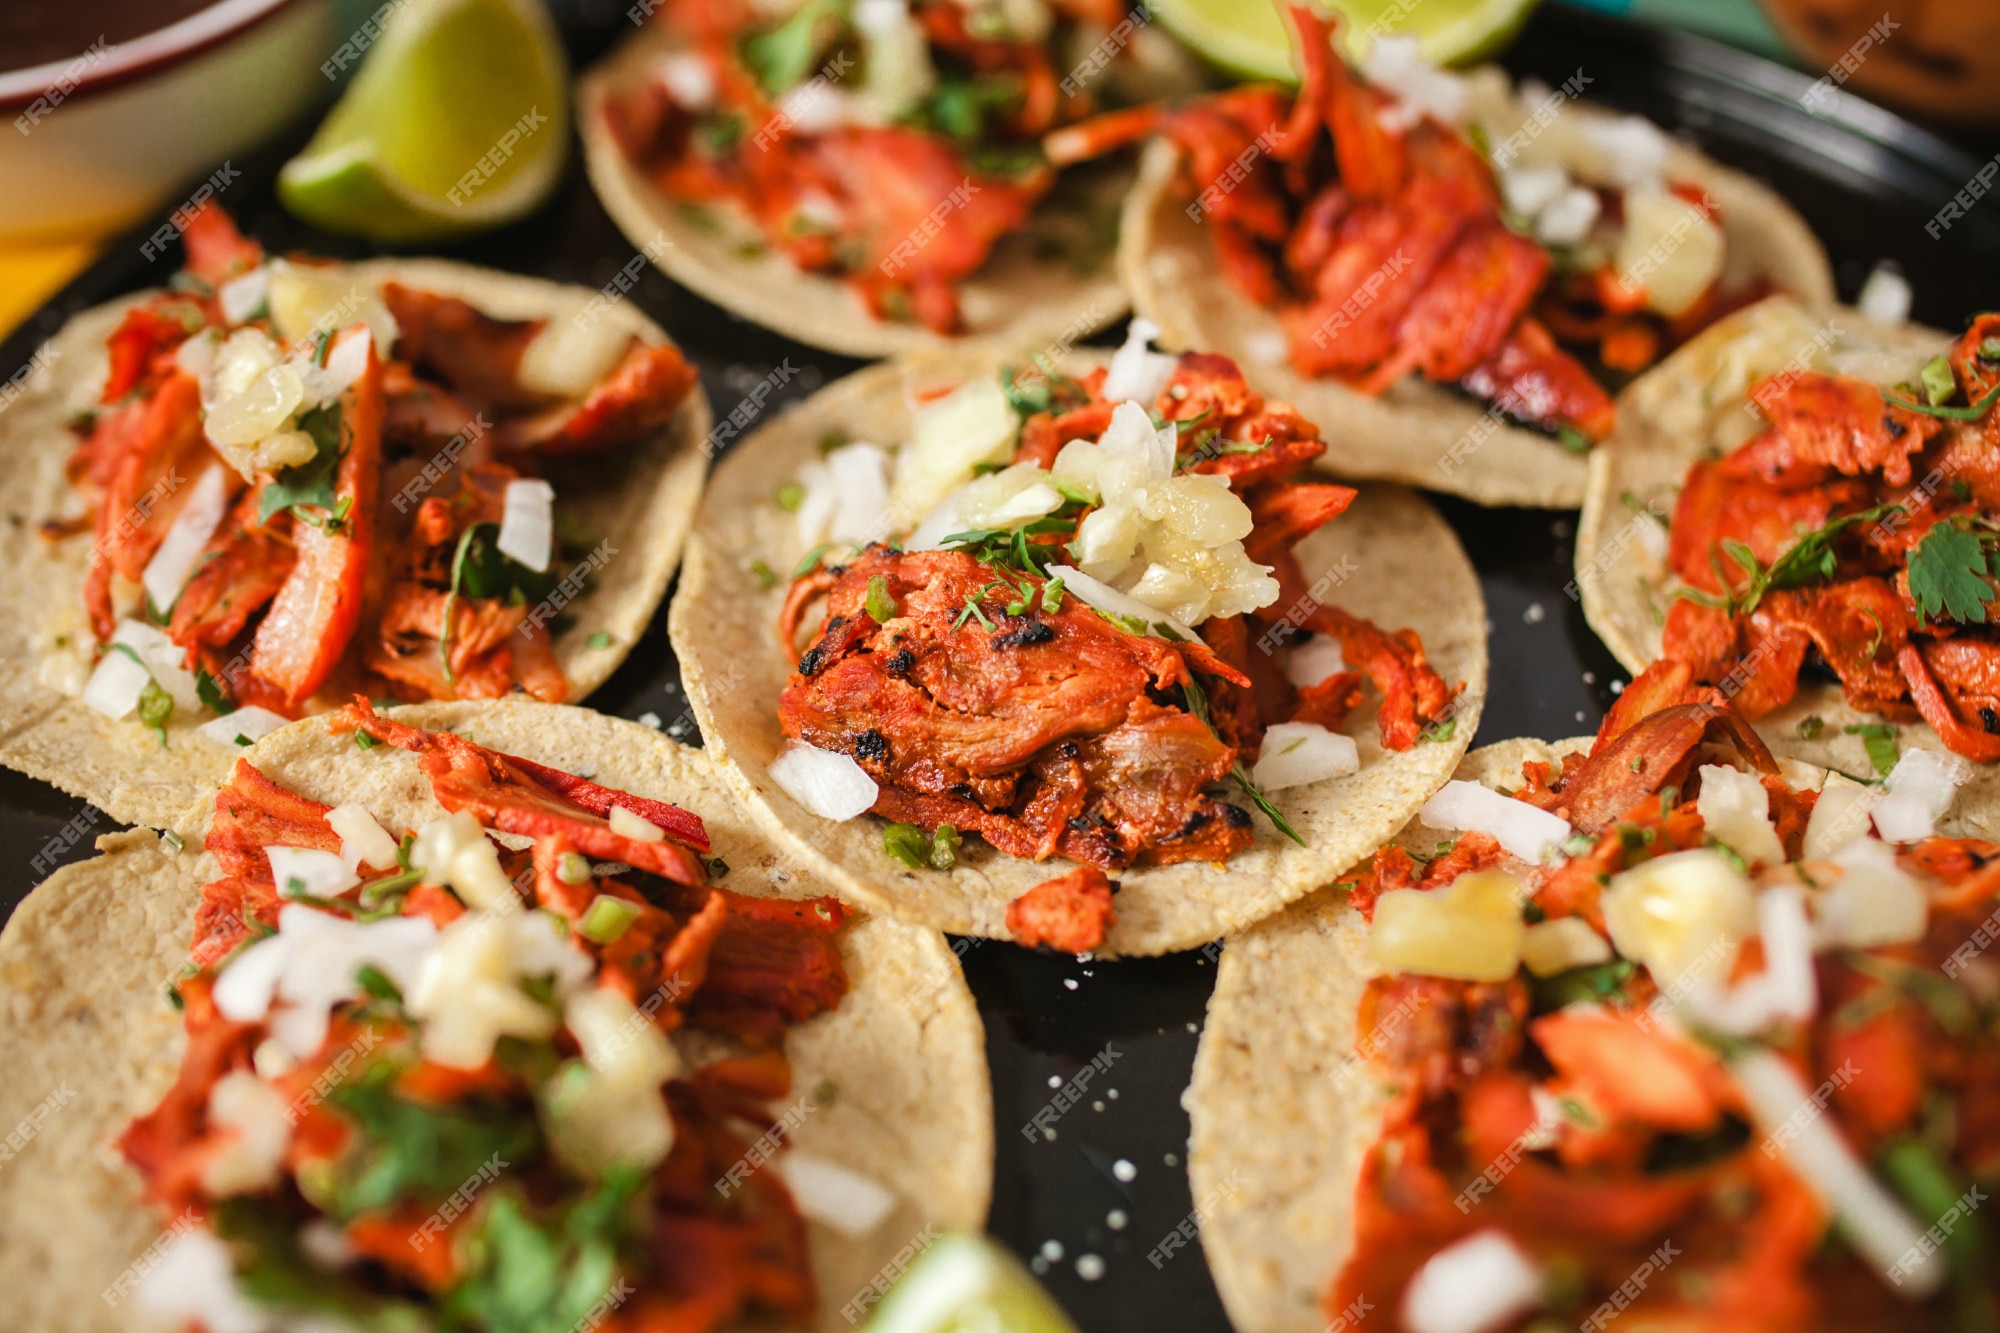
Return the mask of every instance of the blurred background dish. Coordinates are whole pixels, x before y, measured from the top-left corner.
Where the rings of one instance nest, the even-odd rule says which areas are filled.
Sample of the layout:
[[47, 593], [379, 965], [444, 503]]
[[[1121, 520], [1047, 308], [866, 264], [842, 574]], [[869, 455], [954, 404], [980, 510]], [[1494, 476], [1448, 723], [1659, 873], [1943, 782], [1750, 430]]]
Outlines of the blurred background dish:
[[[1761, 0], [1770, 19], [1809, 72], [1825, 69], [1832, 78], [1836, 64], [1855, 52], [1844, 88], [1925, 115], [1961, 124], [1990, 128], [2000, 125], [2000, 5], [1993, 0], [1898, 0], [1885, 8], [1878, 0]], [[1862, 40], [1878, 30], [1882, 35], [1859, 51]], [[1896, 25], [1894, 29], [1876, 29], [1886, 16]]]
[[0, 135], [0, 240], [72, 241], [121, 229], [160, 209], [175, 191], [273, 136], [334, 90], [319, 68], [333, 48], [334, 0], [227, 0], [203, 6], [184, 0], [76, 0], [63, 4], [17, 2], [0, 19], [0, 115], [16, 132]]

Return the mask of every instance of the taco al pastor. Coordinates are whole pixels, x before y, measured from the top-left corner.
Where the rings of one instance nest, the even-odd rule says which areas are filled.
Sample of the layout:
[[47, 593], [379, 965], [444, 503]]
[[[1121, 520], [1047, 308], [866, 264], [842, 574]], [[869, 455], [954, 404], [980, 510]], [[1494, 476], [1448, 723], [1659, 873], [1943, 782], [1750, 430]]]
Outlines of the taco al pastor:
[[1363, 854], [1443, 781], [1476, 725], [1484, 685], [1483, 610], [1476, 582], [1447, 527], [1413, 495], [1302, 479], [1325, 445], [1295, 409], [1257, 395], [1225, 357], [1152, 353], [1138, 328], [1116, 357], [1010, 371], [984, 356], [870, 370], [832, 387], [747, 441], [722, 469], [698, 527], [671, 622], [702, 734], [783, 837], [820, 855], [828, 878], [859, 903], [948, 929], [1079, 951], [1156, 952], [1196, 944], [1296, 897]]
[[550, 283], [435, 261], [401, 260], [332, 265], [268, 258], [211, 203], [186, 228], [187, 266], [169, 287], [81, 314], [53, 339], [0, 424], [6, 484], [23, 519], [4, 535], [15, 598], [0, 635], [0, 761], [89, 799], [119, 820], [163, 826], [205, 787], [220, 783], [241, 743], [356, 691], [401, 700], [489, 698], [517, 691], [554, 702], [585, 695], [621, 661], [665, 591], [705, 473], [706, 403], [681, 352], [630, 307]]
[[638, 725], [534, 702], [433, 704], [379, 712], [364, 703], [275, 732], [243, 755], [211, 804], [188, 812], [182, 848], [145, 830], [106, 838], [100, 858], [61, 870], [17, 911], [0, 942], [11, 1022], [3, 1039], [9, 1124], [57, 1087], [76, 1104], [46, 1121], [0, 1180], [0, 1262], [20, 1325], [53, 1330], [176, 1328], [730, 1329], [851, 1327], [852, 1299], [928, 1228], [977, 1229], [990, 1191], [991, 1117], [979, 1021], [950, 952], [933, 932], [848, 913], [752, 830], [703, 758]]
[[[1350, 71], [1332, 42], [1332, 25], [1306, 6], [1290, 7], [1304, 76], [1297, 92], [1250, 85], [1156, 113], [1160, 140], [1149, 149], [1121, 224], [1120, 267], [1139, 313], [1160, 325], [1169, 346], [1210, 348], [1236, 358], [1259, 385], [1293, 402], [1326, 429], [1329, 466], [1348, 477], [1383, 478], [1464, 495], [1481, 503], [1571, 507], [1582, 499], [1585, 453], [1613, 427], [1613, 389], [1718, 316], [1775, 289], [1817, 305], [1833, 300], [1825, 253], [1797, 215], [1772, 192], [1676, 143], [1640, 117], [1618, 117], [1576, 99], [1590, 80], [1582, 69], [1561, 90], [1514, 88], [1496, 67], [1458, 76], [1423, 65], [1410, 38], [1374, 42], [1365, 72]], [[1086, 123], [1074, 131], [1080, 154], [1120, 141]]]
[[1758, 1330], [1969, 1327], [1993, 1316], [1990, 1234], [1968, 1218], [1992, 1169], [1993, 992], [1980, 959], [2000, 890], [1983, 824], [1998, 786], [1940, 749], [1906, 751], [1887, 795], [1770, 750], [1714, 694], [1560, 746], [1520, 740], [1478, 750], [1423, 815], [1357, 873], [1227, 943], [1195, 1068], [1190, 1169], [1206, 1251], [1234, 1325], [1248, 1333], [1368, 1326], [1491, 1332], [1544, 1325]]

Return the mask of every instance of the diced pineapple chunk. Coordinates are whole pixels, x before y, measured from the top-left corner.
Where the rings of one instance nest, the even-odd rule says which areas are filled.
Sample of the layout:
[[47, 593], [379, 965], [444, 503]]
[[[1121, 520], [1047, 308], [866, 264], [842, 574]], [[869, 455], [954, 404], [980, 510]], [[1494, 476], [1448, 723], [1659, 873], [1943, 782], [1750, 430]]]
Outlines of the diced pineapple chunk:
[[1726, 977], [1737, 946], [1756, 929], [1756, 914], [1750, 882], [1718, 852], [1697, 848], [1656, 858], [1614, 877], [1602, 896], [1603, 914], [1613, 942], [1621, 954], [1646, 966], [1663, 986], [1689, 975], [1717, 981]]
[[1502, 871], [1486, 870], [1465, 874], [1443, 889], [1425, 891], [1410, 889], [1389, 891], [1378, 898], [1370, 941], [1371, 958], [1383, 968], [1472, 981], [1501, 981], [1513, 976], [1520, 962], [1524, 930], [1520, 915], [1523, 890], [1518, 880]]
[[1593, 966], [1611, 961], [1613, 953], [1609, 943], [1582, 918], [1571, 916], [1542, 921], [1526, 927], [1521, 946], [1522, 960], [1529, 972], [1537, 977], [1549, 977], [1575, 968]]

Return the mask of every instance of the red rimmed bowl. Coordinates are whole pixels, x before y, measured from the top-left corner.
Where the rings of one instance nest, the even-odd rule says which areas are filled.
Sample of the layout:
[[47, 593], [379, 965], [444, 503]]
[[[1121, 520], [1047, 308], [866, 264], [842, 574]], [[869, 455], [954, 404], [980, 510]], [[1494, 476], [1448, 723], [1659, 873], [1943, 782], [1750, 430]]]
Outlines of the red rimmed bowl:
[[[193, 190], [227, 191], [233, 169], [223, 165], [278, 132], [335, 91], [334, 81], [320, 69], [335, 46], [334, 0], [221, 0], [156, 30], [115, 42], [85, 39], [76, 55], [0, 74], [0, 237], [27, 239], [105, 234], [130, 225]], [[100, 26], [71, 14], [62, 19], [68, 32]], [[101, 27], [111, 28], [119, 16], [107, 14]]]

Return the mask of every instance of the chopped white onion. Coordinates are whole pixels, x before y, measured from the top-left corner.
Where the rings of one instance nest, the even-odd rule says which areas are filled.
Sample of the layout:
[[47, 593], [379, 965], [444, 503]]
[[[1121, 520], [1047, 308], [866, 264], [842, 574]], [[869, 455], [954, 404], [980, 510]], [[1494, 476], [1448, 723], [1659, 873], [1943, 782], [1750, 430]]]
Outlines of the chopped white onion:
[[768, 773], [781, 789], [812, 813], [829, 820], [846, 821], [872, 808], [880, 791], [877, 784], [852, 757], [794, 741], [769, 764]]
[[548, 481], [539, 479], [515, 479], [506, 484], [503, 503], [503, 518], [496, 545], [501, 552], [521, 565], [538, 573], [548, 570], [553, 540], [553, 509], [554, 489]]
[[398, 865], [398, 843], [363, 805], [349, 802], [335, 807], [326, 815], [327, 824], [341, 839], [341, 862], [350, 872], [366, 865], [382, 871]]
[[1958, 789], [1974, 778], [1975, 770], [1969, 762], [1957, 755], [1921, 748], [1906, 748], [1885, 781], [1886, 793], [1872, 808], [1876, 830], [1885, 841], [1902, 843], [1919, 841], [1934, 835], [1936, 822], [1950, 807]]
[[323, 1044], [331, 1008], [363, 993], [354, 975], [363, 964], [374, 966], [407, 993], [436, 944], [439, 932], [429, 918], [402, 915], [372, 922], [354, 921], [293, 902], [280, 909], [278, 932], [250, 945], [225, 964], [212, 992], [219, 1012], [233, 1021], [247, 1023], [269, 1020], [272, 1035], [297, 1060], [312, 1058]]
[[1293, 648], [1286, 661], [1284, 669], [1287, 680], [1297, 688], [1309, 688], [1347, 669], [1339, 640], [1331, 636], [1317, 634]]
[[359, 883], [359, 878], [339, 854], [322, 850], [274, 845], [265, 849], [275, 883], [281, 897], [291, 897], [308, 895], [324, 898], [332, 897]]
[[85, 705], [101, 715], [115, 721], [126, 717], [136, 709], [141, 695], [152, 678], [146, 668], [123, 651], [108, 650], [100, 658], [84, 688], [81, 699]]
[[1837, 773], [1828, 773], [1809, 820], [1802, 844], [1802, 860], [1824, 860], [1868, 833], [1872, 808], [1880, 797], [1873, 788]]
[[1706, 1026], [1728, 1035], [1746, 1037], [1761, 1033], [1776, 1023], [1808, 1021], [1816, 1011], [1818, 996], [1814, 969], [1812, 928], [1805, 911], [1805, 890], [1797, 884], [1780, 884], [1761, 893], [1756, 901], [1765, 970], [1728, 985], [1704, 978], [1688, 989], [1683, 1001]]
[[217, 291], [219, 307], [226, 322], [231, 325], [239, 325], [249, 321], [266, 300], [270, 274], [267, 268], [260, 266], [224, 284]]
[[359, 380], [366, 370], [372, 346], [372, 333], [365, 326], [340, 338], [332, 344], [325, 359], [323, 369], [333, 396]]
[[1923, 1253], [1924, 1230], [1889, 1190], [1874, 1178], [1841, 1135], [1836, 1116], [1824, 1114], [1790, 1064], [1767, 1048], [1753, 1047], [1729, 1063], [1757, 1127], [1772, 1139], [1812, 1192], [1839, 1221], [1848, 1244], [1880, 1271], [1894, 1270], [1908, 1275], [1894, 1290], [1909, 1300], [1922, 1300], [1940, 1289], [1950, 1274], [1942, 1247]]
[[697, 53], [690, 51], [676, 51], [663, 56], [656, 65], [656, 73], [662, 85], [676, 104], [690, 111], [705, 111], [713, 104], [717, 89], [716, 77], [707, 60]]
[[1861, 838], [1848, 844], [1829, 859], [1842, 870], [1841, 876], [1816, 899], [1815, 939], [1821, 948], [1870, 948], [1916, 941], [1925, 936], [1928, 920], [1928, 898], [1922, 885], [1898, 866], [1893, 848], [1875, 839]]
[[619, 836], [643, 842], [661, 842], [665, 837], [664, 830], [626, 807], [613, 805], [609, 810], [608, 819], [610, 830]]
[[1769, 794], [1756, 775], [1723, 765], [1702, 765], [1698, 771], [1702, 789], [1695, 805], [1708, 835], [1728, 846], [1750, 864], [1782, 865], [1786, 854], [1769, 817]]
[[1656, 125], [1640, 116], [1628, 115], [1612, 119], [1591, 118], [1580, 121], [1579, 128], [1585, 140], [1591, 144], [1602, 158], [1611, 183], [1627, 188], [1657, 186], [1664, 176], [1671, 145], [1669, 139]]
[[289, 719], [260, 706], [251, 705], [239, 708], [226, 715], [211, 719], [197, 728], [197, 734], [217, 744], [239, 748], [243, 744], [252, 743], [288, 724]]
[[216, 1151], [203, 1164], [200, 1181], [209, 1195], [222, 1196], [259, 1192], [279, 1184], [285, 1152], [291, 1140], [292, 1124], [287, 1101], [279, 1092], [248, 1071], [236, 1070], [223, 1075], [211, 1089], [206, 1110], [210, 1123], [236, 1132], [223, 1138]]
[[1121, 592], [1071, 566], [1052, 564], [1047, 567], [1052, 575], [1062, 579], [1065, 593], [1074, 595], [1081, 601], [1097, 610], [1138, 620], [1150, 633], [1156, 625], [1164, 625], [1187, 640], [1198, 637], [1192, 629], [1175, 618], [1137, 598]]
[[1506, 851], [1523, 860], [1538, 863], [1549, 848], [1572, 836], [1572, 825], [1559, 817], [1470, 781], [1450, 780], [1420, 808], [1419, 817], [1426, 827], [1451, 831], [1478, 831], [1494, 837]]
[[425, 823], [417, 829], [409, 857], [411, 866], [421, 872], [425, 883], [448, 885], [465, 903], [479, 910], [518, 908], [519, 898], [499, 862], [497, 850], [476, 817], [464, 810]]
[[1560, 165], [1546, 165], [1517, 167], [1499, 172], [1499, 180], [1507, 207], [1512, 211], [1525, 217], [1534, 217], [1556, 201], [1570, 186], [1568, 174]]
[[1597, 221], [1601, 211], [1600, 201], [1595, 191], [1579, 186], [1571, 186], [1563, 191], [1540, 211], [1535, 220], [1535, 235], [1543, 244], [1553, 246], [1574, 246], [1586, 238]]
[[808, 548], [826, 541], [864, 546], [887, 535], [890, 457], [879, 445], [857, 441], [834, 450], [823, 459], [808, 463], [800, 470], [798, 482], [806, 490], [796, 515], [800, 543]]
[[1406, 1288], [1400, 1314], [1403, 1326], [1412, 1333], [1485, 1333], [1512, 1325], [1523, 1315], [1541, 1306], [1543, 1299], [1543, 1275], [1533, 1261], [1505, 1232], [1489, 1227], [1436, 1252], [1418, 1271]]
[[1254, 783], [1268, 792], [1353, 774], [1359, 770], [1358, 747], [1353, 739], [1312, 722], [1284, 722], [1268, 727], [1252, 777]]
[[142, 574], [142, 584], [149, 599], [162, 614], [170, 613], [209, 540], [224, 515], [228, 504], [227, 469], [220, 465], [211, 465], [203, 472]]
[[264, 1333], [273, 1325], [269, 1314], [249, 1302], [237, 1287], [230, 1253], [222, 1241], [203, 1226], [170, 1234], [155, 1256], [150, 1267], [142, 1267], [135, 1291], [137, 1302], [164, 1326], [181, 1327], [199, 1323], [208, 1333]]
[[830, 1227], [846, 1237], [858, 1239], [872, 1234], [895, 1207], [896, 1194], [871, 1178], [818, 1154], [794, 1150], [779, 1157], [776, 1163], [803, 1217]]
[[1393, 128], [1407, 129], [1427, 115], [1452, 126], [1464, 119], [1467, 97], [1466, 81], [1424, 59], [1415, 36], [1381, 35], [1373, 43], [1362, 66], [1367, 81], [1390, 92], [1396, 99], [1395, 105], [1384, 109]]
[[1882, 324], [1900, 324], [1908, 318], [1913, 302], [1913, 291], [1908, 281], [1897, 268], [1885, 261], [1877, 264], [1863, 284], [1855, 304], [1866, 318]]
[[175, 359], [177, 368], [184, 373], [200, 379], [212, 366], [221, 343], [221, 336], [218, 330], [209, 327], [183, 341], [176, 350]]
[[548, 911], [488, 911], [461, 916], [438, 936], [435, 948], [426, 956], [414, 986], [406, 990], [409, 1012], [425, 1021], [421, 1048], [426, 1058], [454, 1068], [477, 1068], [490, 1060], [496, 1041], [505, 1035], [540, 1041], [553, 1035], [559, 1025], [556, 1012], [521, 988], [524, 979], [551, 978], [553, 996], [562, 1001], [588, 981], [594, 966], [588, 954], [570, 944]]
[[188, 713], [196, 712], [202, 707], [194, 675], [185, 668], [186, 652], [156, 626], [136, 619], [128, 618], [118, 623], [111, 643], [125, 645], [134, 651], [150, 675], [174, 700], [176, 707]]
[[1170, 380], [1178, 364], [1178, 357], [1152, 351], [1149, 344], [1160, 335], [1160, 328], [1148, 318], [1136, 317], [1131, 320], [1126, 340], [1113, 356], [1100, 396], [1105, 400], [1114, 402], [1133, 401], [1149, 409]]

